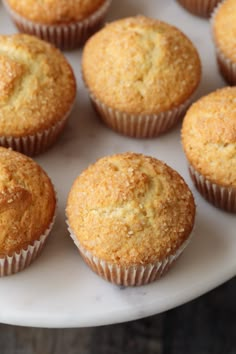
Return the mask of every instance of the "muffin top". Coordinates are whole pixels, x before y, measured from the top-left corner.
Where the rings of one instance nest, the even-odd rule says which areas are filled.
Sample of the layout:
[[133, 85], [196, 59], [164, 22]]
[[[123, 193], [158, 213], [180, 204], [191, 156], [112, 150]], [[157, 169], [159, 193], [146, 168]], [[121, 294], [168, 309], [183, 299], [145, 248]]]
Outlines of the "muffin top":
[[85, 170], [75, 181], [69, 194], [67, 205], [67, 215], [70, 226], [82, 246], [96, 256], [111, 263], [124, 265], [147, 264], [162, 260], [169, 255], [174, 253], [188, 237], [193, 227], [195, 212], [195, 206], [192, 194], [188, 187], [180, 175], [162, 162], [154, 158], [134, 153], [125, 153], [102, 158]]
[[49, 128], [63, 118], [71, 107], [75, 97], [76, 91], [76, 85], [74, 76], [71, 68], [62, 53], [51, 45], [35, 37], [21, 34], [17, 34], [6, 36], [0, 36], [0, 136], [13, 136], [15, 137], [34, 134]]
[[85, 45], [82, 58], [82, 67], [84, 80], [92, 94], [111, 108], [133, 114], [156, 114], [177, 107], [190, 97], [199, 83], [201, 72], [201, 65], [197, 51], [189, 39], [176, 28], [160, 21], [141, 16], [117, 20], [109, 24], [90, 38]]
[[182, 130], [182, 141], [184, 150], [190, 163], [198, 172], [202, 174], [208, 179], [214, 183], [224, 186], [232, 186], [236, 187], [236, 87], [228, 87], [218, 90], [202, 98], [192, 105], [184, 118]]
[[10, 255], [14, 252], [17, 252], [26, 247], [35, 240], [39, 238], [46, 230], [52, 221], [55, 210], [56, 202], [54, 190], [50, 179], [38, 164], [28, 157], [17, 152], [4, 148], [0, 147], [0, 223], [1, 227], [0, 238], [0, 257]]
[[64, 24], [78, 21], [82, 20], [86, 18], [95, 12], [106, 0], [43, 0], [39, 1], [31, 0], [6, 0], [9, 6], [15, 11], [22, 16], [34, 22], [45, 24]]
[[236, 44], [235, 40], [236, 36], [236, 0], [227, 0], [222, 2], [216, 12], [213, 18], [212, 24], [213, 28], [213, 35], [217, 46], [223, 53], [226, 57], [235, 62], [236, 62]]

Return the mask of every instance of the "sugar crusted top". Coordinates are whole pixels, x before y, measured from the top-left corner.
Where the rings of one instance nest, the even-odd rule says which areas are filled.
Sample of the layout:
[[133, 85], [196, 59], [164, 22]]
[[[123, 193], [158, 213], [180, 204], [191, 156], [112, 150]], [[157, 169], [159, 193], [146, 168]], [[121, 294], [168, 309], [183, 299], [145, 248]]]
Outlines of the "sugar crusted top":
[[236, 36], [236, 4], [235, 0], [227, 0], [222, 2], [216, 10], [216, 12], [214, 15], [212, 23], [213, 29], [213, 33], [214, 39], [218, 48], [222, 51], [225, 56], [234, 62], [236, 62], [236, 44], [235, 40]]
[[106, 0], [42, 0], [38, 1], [32, 0], [6, 0], [10, 7], [17, 13], [31, 21], [43, 24], [63, 24], [80, 21], [86, 18], [96, 11]]
[[225, 186], [232, 186], [236, 187], [236, 87], [228, 87], [218, 90], [202, 98], [192, 105], [184, 118], [182, 130], [182, 141], [184, 150], [189, 161], [196, 170], [212, 182]]
[[17, 152], [4, 148], [0, 147], [0, 223], [1, 227], [0, 238], [0, 257], [10, 255], [14, 252], [18, 252], [40, 237], [46, 230], [52, 221], [55, 210], [56, 202], [54, 190], [51, 182], [49, 178], [39, 165], [31, 159]]
[[98, 257], [109, 262], [124, 265], [146, 264], [155, 262], [163, 259], [167, 256], [174, 253], [187, 238], [192, 230], [194, 222], [195, 208], [193, 197], [191, 192], [179, 174], [159, 160], [139, 154], [125, 153], [102, 158], [83, 172], [75, 181], [69, 195], [67, 205], [67, 213], [69, 224], [82, 246]]
[[0, 36], [0, 136], [13, 136], [15, 137], [34, 134], [49, 128], [63, 118], [70, 108], [74, 100], [76, 92], [76, 85], [74, 76], [71, 67], [63, 55], [55, 48], [51, 45], [35, 37], [21, 34]]
[[116, 21], [109, 24], [90, 38], [85, 45], [82, 58], [82, 69], [85, 82], [92, 93], [100, 100], [112, 108], [132, 114], [155, 114], [177, 107], [188, 99], [197, 87], [201, 76], [201, 65], [197, 51], [189, 39], [178, 29], [168, 24], [142, 16], [137, 16]]

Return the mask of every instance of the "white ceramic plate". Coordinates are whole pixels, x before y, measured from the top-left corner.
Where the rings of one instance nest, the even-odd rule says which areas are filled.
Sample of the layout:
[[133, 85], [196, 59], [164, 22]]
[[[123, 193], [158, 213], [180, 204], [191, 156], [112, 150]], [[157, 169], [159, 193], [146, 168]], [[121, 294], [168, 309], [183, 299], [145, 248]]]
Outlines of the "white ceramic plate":
[[[203, 200], [194, 189], [190, 180], [181, 148], [179, 127], [159, 138], [148, 140], [137, 140], [120, 136], [107, 128], [99, 121], [91, 107], [80, 76], [80, 52], [76, 51], [66, 54], [74, 69], [78, 82], [78, 95], [75, 109], [65, 132], [54, 148], [36, 159], [52, 178], [58, 191], [59, 207], [56, 224], [48, 243], [42, 255], [27, 269], [21, 273], [0, 279], [0, 322], [28, 326], [51, 327], [79, 327], [109, 324], [135, 319], [161, 312], [179, 305], [197, 297], [233, 277], [236, 273], [236, 217], [216, 209]], [[198, 207], [195, 236], [183, 255], [168, 274], [160, 280], [148, 286], [122, 289], [104, 281], [87, 268], [80, 258], [67, 232], [64, 213], [67, 195], [74, 179], [88, 164], [105, 155], [125, 151], [143, 152], [162, 159], [182, 174], [193, 189]], [[225, 84], [218, 74], [208, 21], [193, 16], [185, 11], [173, 0], [114, 0], [108, 17], [108, 21], [130, 15], [143, 14], [162, 19], [179, 27], [191, 38], [200, 52], [203, 68], [203, 76], [197, 98]], [[14, 28], [0, 3], [0, 33], [14, 33]]]

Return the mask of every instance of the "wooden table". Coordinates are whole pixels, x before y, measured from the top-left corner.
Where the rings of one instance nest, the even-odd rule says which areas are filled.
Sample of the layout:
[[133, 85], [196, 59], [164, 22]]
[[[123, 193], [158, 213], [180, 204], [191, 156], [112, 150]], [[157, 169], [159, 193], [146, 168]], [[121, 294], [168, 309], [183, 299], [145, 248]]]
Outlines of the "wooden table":
[[236, 277], [230, 281], [200, 298], [182, 306], [162, 314], [133, 322], [94, 328], [66, 329], [51, 329], [29, 328], [4, 325], [0, 325], [0, 354], [7, 354], [127, 354], [227, 354], [236, 354], [236, 348]]

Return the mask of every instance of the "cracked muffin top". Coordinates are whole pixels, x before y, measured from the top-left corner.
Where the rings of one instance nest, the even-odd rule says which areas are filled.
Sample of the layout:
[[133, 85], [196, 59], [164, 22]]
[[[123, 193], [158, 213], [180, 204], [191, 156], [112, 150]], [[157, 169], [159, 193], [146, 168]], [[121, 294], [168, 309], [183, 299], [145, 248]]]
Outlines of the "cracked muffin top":
[[56, 206], [56, 199], [53, 186], [48, 176], [38, 164], [28, 157], [24, 155], [6, 148], [0, 147], [0, 224], [1, 228], [0, 237], [0, 257], [10, 255], [14, 252], [18, 252], [39, 238], [47, 230], [53, 219]]
[[90, 38], [85, 45], [82, 57], [82, 70], [85, 83], [93, 95], [109, 107], [132, 114], [155, 114], [175, 108], [182, 104], [192, 95], [199, 83], [201, 74], [201, 66], [198, 54], [191, 41], [178, 29], [166, 23], [142, 16], [137, 16], [116, 21], [109, 24]]
[[87, 168], [75, 181], [69, 194], [66, 211], [70, 227], [81, 245], [95, 256], [109, 262], [124, 265], [147, 264], [163, 260], [169, 255], [174, 254], [191, 233], [194, 224], [195, 210], [194, 200], [191, 192], [181, 176], [175, 171], [159, 160], [141, 154], [129, 153], [124, 153], [102, 158]]
[[224, 186], [231, 186], [236, 187], [236, 87], [225, 87], [209, 94], [201, 98], [190, 107], [184, 118], [182, 130], [182, 142], [185, 153], [189, 162], [199, 173], [203, 175], [212, 182]]
[[14, 35], [0, 35], [0, 42], [0, 136], [11, 136], [16, 137], [35, 134], [50, 128], [63, 118], [68, 112], [73, 104], [76, 92], [76, 85], [74, 75], [69, 64], [61, 52], [51, 45], [33, 36], [22, 34], [16, 34]]
[[38, 1], [32, 0], [5, 0], [8, 5], [16, 12], [20, 15], [34, 22], [45, 24], [63, 24], [80, 21], [88, 17], [100, 8], [100, 6], [104, 4], [106, 0], [42, 0]]

